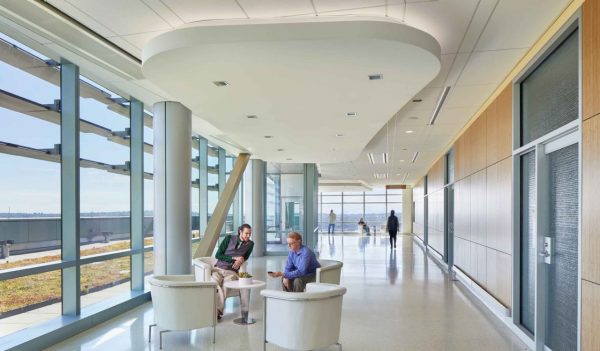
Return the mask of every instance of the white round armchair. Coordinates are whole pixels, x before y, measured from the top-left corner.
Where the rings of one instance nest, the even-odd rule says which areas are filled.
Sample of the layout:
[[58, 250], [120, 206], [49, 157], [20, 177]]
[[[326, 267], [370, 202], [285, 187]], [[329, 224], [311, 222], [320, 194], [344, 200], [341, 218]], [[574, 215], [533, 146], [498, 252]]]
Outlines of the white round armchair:
[[342, 262], [334, 260], [318, 260], [321, 266], [321, 267], [316, 269], [316, 282], [319, 283], [340, 284], [341, 271], [343, 266]]
[[306, 285], [306, 291], [302, 293], [285, 292], [277, 290], [262, 290], [261, 294], [264, 298], [264, 351], [268, 342], [286, 349], [297, 350], [309, 350], [325, 348], [336, 343], [341, 351], [342, 347], [339, 341], [343, 295], [347, 292], [345, 287], [332, 284], [310, 283]]
[[159, 334], [160, 342], [160, 347], [162, 350], [162, 336], [164, 332], [196, 329], [213, 326], [213, 344], [215, 340], [216, 314], [216, 282], [196, 282], [193, 275], [166, 275], [152, 277], [149, 282], [151, 291], [155, 324], [149, 325], [149, 343], [151, 339], [151, 331], [153, 326], [158, 326], [161, 330]]

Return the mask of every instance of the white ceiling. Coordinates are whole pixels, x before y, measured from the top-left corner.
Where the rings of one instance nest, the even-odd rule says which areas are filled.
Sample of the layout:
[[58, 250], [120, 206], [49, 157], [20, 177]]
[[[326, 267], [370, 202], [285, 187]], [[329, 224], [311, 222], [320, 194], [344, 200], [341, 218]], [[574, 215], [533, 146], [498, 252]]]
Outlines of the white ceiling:
[[[327, 16], [374, 16], [403, 23], [431, 34], [440, 43], [442, 68], [437, 77], [416, 95], [424, 101], [417, 103], [409, 103], [394, 114], [387, 115], [388, 123], [382, 123], [379, 131], [369, 142], [360, 156], [350, 161], [320, 164], [323, 179], [344, 179], [363, 180], [369, 184], [399, 183], [408, 172], [407, 183], [413, 183], [424, 174], [442, 149], [449, 143], [523, 55], [570, 2], [570, 0], [389, 0], [139, 0], [48, 0], [51, 4], [140, 59], [144, 45], [159, 34], [193, 22], [204, 21], [216, 22], [234, 19], [283, 18]], [[451, 86], [450, 93], [435, 126], [426, 126], [444, 85]], [[386, 165], [370, 165], [365, 154], [369, 152], [389, 152], [391, 162]], [[147, 96], [170, 96], [147, 81], [140, 80], [136, 85], [150, 92]], [[244, 142], [225, 135], [220, 138], [244, 147]], [[373, 173], [387, 173], [389, 178], [380, 180], [373, 177]], [[211, 128], [210, 123], [201, 121], [211, 133], [219, 133], [218, 128]], [[420, 152], [418, 160], [412, 165], [410, 161], [415, 150]], [[405, 130], [414, 130], [413, 134], [405, 134]]]
[[[160, 35], [149, 42], [143, 52], [143, 73], [148, 79], [169, 92], [201, 118], [215, 126], [226, 136], [239, 142], [257, 158], [274, 162], [328, 163], [355, 160], [382, 125], [419, 91], [435, 78], [440, 69], [439, 44], [429, 35], [414, 28], [393, 22], [352, 18], [315, 17], [257, 24], [255, 20], [189, 26]], [[369, 80], [369, 74], [383, 74], [382, 80]], [[230, 85], [223, 87], [214, 86], [213, 81], [227, 81]], [[359, 117], [346, 117], [347, 112], [357, 113]], [[249, 120], [248, 114], [258, 117]]]

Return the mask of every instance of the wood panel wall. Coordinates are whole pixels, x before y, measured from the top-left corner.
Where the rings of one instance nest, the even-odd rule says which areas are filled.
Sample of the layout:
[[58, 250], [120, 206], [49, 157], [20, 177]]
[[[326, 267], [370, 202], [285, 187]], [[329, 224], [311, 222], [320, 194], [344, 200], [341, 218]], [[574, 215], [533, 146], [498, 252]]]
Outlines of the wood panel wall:
[[456, 181], [454, 185], [455, 245], [455, 265], [462, 270], [506, 307], [511, 307], [512, 273], [512, 137], [512, 86], [505, 89], [458, 139], [454, 145]]
[[600, 18], [600, 1], [596, 0], [586, 0], [583, 6], [581, 22], [582, 26], [582, 112], [584, 120], [596, 115], [600, 114], [600, 21], [597, 20]]
[[444, 170], [445, 164], [443, 156], [434, 164], [427, 174], [427, 193], [429, 194], [437, 191], [443, 188], [445, 184], [444, 179], [445, 174]]
[[[455, 233], [454, 246], [455, 264], [507, 307], [511, 307], [512, 243], [512, 197], [512, 87], [508, 86], [454, 143], [455, 163]], [[581, 24], [582, 42], [582, 115], [583, 119], [582, 142], [582, 289], [581, 350], [586, 351], [600, 350], [600, 262], [600, 188], [597, 183], [600, 178], [600, 19], [600, 0], [587, 0], [583, 3]], [[438, 173], [437, 169], [432, 168], [432, 174]]]
[[582, 258], [582, 292], [581, 347], [582, 351], [600, 350], [600, 212], [600, 188], [598, 184], [600, 177], [600, 20], [600, 0], [585, 0], [582, 10], [581, 28], [582, 42], [582, 111], [583, 116], [582, 147]]
[[600, 327], [600, 218], [600, 188], [598, 184], [600, 177], [600, 114], [583, 121], [582, 155], [582, 250], [582, 329], [582, 338], [581, 343], [583, 351], [600, 350], [600, 338], [598, 331]]

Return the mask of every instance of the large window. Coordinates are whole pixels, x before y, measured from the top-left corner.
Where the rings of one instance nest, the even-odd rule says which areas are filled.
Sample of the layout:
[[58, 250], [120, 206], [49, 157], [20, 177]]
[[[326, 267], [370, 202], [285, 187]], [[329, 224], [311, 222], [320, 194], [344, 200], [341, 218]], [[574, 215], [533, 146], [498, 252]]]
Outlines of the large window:
[[304, 182], [303, 165], [299, 164], [288, 164], [268, 163], [267, 168], [266, 191], [266, 235], [267, 252], [287, 252], [287, 234], [292, 231], [297, 231], [303, 234], [306, 234], [304, 230]]
[[[132, 259], [145, 253], [131, 251], [134, 244], [131, 227], [131, 174], [132, 160], [131, 143], [135, 141], [144, 154], [135, 156], [136, 164], [144, 158], [145, 210], [135, 207], [147, 218], [140, 218], [143, 229], [136, 234], [135, 242], [138, 249], [144, 245], [143, 235], [147, 237], [146, 245], [152, 245], [153, 190], [152, 183], [152, 115], [142, 113], [142, 104], [136, 101], [138, 126], [131, 125], [130, 97], [122, 97], [91, 80], [77, 74], [78, 68], [72, 64], [60, 64], [0, 34], [0, 97], [0, 232], [0, 337], [59, 316], [79, 313], [77, 302], [84, 309], [96, 303], [109, 303], [111, 297], [136, 289], [141, 289], [142, 269], [151, 273], [152, 252], [145, 252], [147, 267], [140, 266], [133, 271]], [[79, 178], [76, 167], [72, 173], [62, 173], [60, 168], [76, 164], [79, 151]], [[138, 137], [143, 129], [146, 133], [143, 139], [132, 140], [133, 130]], [[75, 111], [79, 101], [79, 115], [71, 113]], [[61, 230], [66, 222], [69, 230]], [[79, 96], [68, 94], [79, 91]]]
[[[0, 34], [0, 179], [0, 337], [65, 314], [74, 315], [103, 309], [132, 296], [131, 290], [142, 295], [145, 281], [154, 268], [154, 210], [153, 117], [136, 98], [117, 93], [79, 73], [79, 67], [66, 61], [60, 64]], [[192, 152], [191, 214], [193, 251], [198, 246], [200, 229], [211, 216], [236, 159], [195, 134]], [[235, 208], [230, 210], [224, 232], [232, 232]]]
[[[47, 64], [48, 58], [0, 34], [0, 170], [0, 263], [0, 274], [15, 270], [26, 269], [42, 264], [59, 264], [61, 257], [61, 157], [57, 146], [60, 142], [60, 114], [55, 103], [60, 97], [60, 89], [58, 85], [60, 66], [56, 64]], [[28, 327], [34, 321], [42, 321], [60, 315], [61, 287], [60, 269], [47, 272], [0, 280], [0, 336]], [[37, 313], [32, 317], [23, 317], [24, 313], [33, 313], [43, 307], [52, 304], [57, 305], [45, 315]]]
[[321, 192], [319, 195], [319, 212], [320, 228], [321, 232], [327, 232], [329, 223], [329, 214], [332, 209], [336, 215], [336, 232], [351, 233], [358, 231], [358, 223], [361, 218], [370, 226], [372, 232], [374, 231], [379, 232], [383, 230], [391, 210], [395, 211], [397, 217], [401, 220], [402, 208], [402, 190], [393, 189], [388, 190], [384, 189], [375, 189], [369, 192]]

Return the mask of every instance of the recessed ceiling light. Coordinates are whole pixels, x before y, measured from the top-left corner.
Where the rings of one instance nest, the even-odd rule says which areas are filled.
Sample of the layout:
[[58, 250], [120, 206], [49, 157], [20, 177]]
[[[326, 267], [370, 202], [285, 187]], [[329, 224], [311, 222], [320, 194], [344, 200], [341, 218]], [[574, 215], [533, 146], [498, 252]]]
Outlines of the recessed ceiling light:
[[373, 164], [374, 164], [374, 160], [373, 155], [372, 153], [368, 153], [368, 156], [367, 154], [370, 163]]
[[336, 134], [337, 137], [343, 137], [344, 135], [340, 133]]
[[413, 116], [408, 118], [412, 120], [416, 120], [420, 117]]
[[259, 118], [255, 115], [247, 115], [246, 117], [250, 119], [256, 119]]
[[226, 81], [213, 81], [213, 84], [218, 87], [223, 87], [228, 85], [230, 84]]
[[266, 135], [267, 136], [263, 136], [265, 137], [263, 138], [270, 139], [274, 137], [270, 135]]
[[415, 132], [412, 130], [408, 130], [404, 132], [407, 134], [410, 134]]
[[276, 150], [280, 152], [283, 151], [284, 151], [284, 149], [280, 149], [282, 148]]
[[402, 159], [400, 160], [398, 161], [400, 162], [404, 162], [406, 161]]
[[413, 99], [412, 102], [419, 103], [417, 102], [422, 102], [422, 99]]
[[346, 115], [348, 117], [357, 117], [358, 115], [358, 113], [354, 112], [347, 112]]
[[388, 153], [383, 153], [382, 156], [383, 162], [385, 165], [388, 161]]
[[374, 75], [369, 75], [369, 80], [379, 80], [383, 79], [383, 75], [381, 74], [372, 74]]

